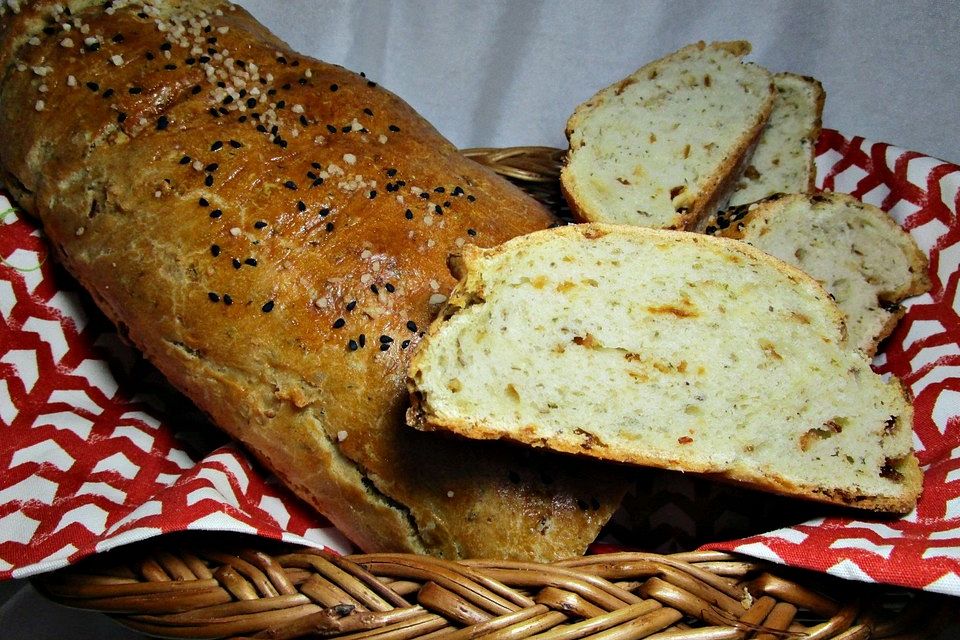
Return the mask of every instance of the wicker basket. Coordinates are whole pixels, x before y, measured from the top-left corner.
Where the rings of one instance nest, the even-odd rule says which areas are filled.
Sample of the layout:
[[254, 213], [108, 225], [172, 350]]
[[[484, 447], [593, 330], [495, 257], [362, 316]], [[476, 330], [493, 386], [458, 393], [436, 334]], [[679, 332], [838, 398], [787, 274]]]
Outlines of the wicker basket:
[[[476, 640], [578, 640], [631, 640], [642, 638], [697, 640], [803, 638], [817, 639], [928, 638], [954, 609], [948, 599], [906, 590], [849, 582], [716, 552], [695, 552], [666, 555], [639, 552], [594, 555], [549, 565], [478, 560], [453, 562], [406, 554], [370, 554], [343, 557], [257, 538], [210, 533], [172, 535], [91, 558], [74, 566], [35, 578], [35, 586], [50, 599], [71, 606], [107, 613], [129, 627], [157, 636], [183, 638], [253, 637], [258, 638], [329, 637], [386, 640]], [[566, 218], [558, 181], [563, 152], [547, 147], [518, 147], [506, 149], [467, 149], [464, 153], [517, 183]]]

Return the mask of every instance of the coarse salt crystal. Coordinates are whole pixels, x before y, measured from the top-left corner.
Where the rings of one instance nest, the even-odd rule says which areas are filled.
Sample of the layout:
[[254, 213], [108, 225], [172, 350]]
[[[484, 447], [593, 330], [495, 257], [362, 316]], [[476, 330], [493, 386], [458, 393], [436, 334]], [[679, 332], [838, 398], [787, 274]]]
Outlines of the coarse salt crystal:
[[112, 56], [111, 55], [110, 61], [116, 66], [121, 66], [123, 63], [123, 58], [120, 54], [116, 54]]
[[347, 431], [343, 430], [339, 430], [337, 434], [337, 438], [338, 442], [342, 442], [346, 440], [348, 436], [348, 435]]
[[344, 154], [342, 159], [348, 164], [352, 165], [356, 163], [356, 157], [355, 155], [350, 153], [345, 153], [347, 154]]
[[388, 139], [386, 135], [381, 134], [378, 138], [378, 142], [381, 144], [385, 144], [386, 143]]
[[442, 304], [447, 300], [447, 296], [442, 294], [436, 293], [431, 295], [429, 299], [429, 304], [434, 305]]
[[35, 110], [39, 112], [44, 110], [45, 106], [45, 102], [42, 100], [37, 100], [35, 104]]
[[77, 82], [75, 76], [71, 75], [68, 75], [66, 82], [67, 86], [71, 87], [75, 87], [77, 86]]
[[241, 229], [238, 227], [232, 227], [230, 230], [230, 234], [235, 237], [237, 237], [242, 234], [241, 233]]
[[38, 37], [34, 36], [35, 37], [31, 37], [28, 41], [29, 44], [35, 46], [39, 46], [40, 44], [40, 40]]
[[63, 38], [60, 42], [61, 47], [70, 48], [74, 46], [74, 42], [71, 38], [67, 37], [68, 38]]
[[452, 490], [451, 491], [447, 491], [447, 494], [446, 494], [448, 498], [453, 498], [455, 494], [454, 493]]
[[293, 113], [301, 114], [304, 113], [304, 109], [302, 105], [300, 104], [294, 104], [291, 109]]

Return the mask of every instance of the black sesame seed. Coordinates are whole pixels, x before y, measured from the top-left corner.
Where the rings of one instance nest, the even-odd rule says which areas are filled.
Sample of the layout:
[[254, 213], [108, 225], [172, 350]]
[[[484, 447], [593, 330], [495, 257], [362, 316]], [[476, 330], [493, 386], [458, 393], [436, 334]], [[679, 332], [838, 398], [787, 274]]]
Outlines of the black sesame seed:
[[213, 244], [210, 248], [210, 252], [213, 257], [217, 257], [221, 254], [221, 249], [219, 245], [215, 244]]
[[217, 293], [213, 292], [208, 292], [208, 299], [212, 302], [216, 303], [220, 301], [220, 297]]
[[281, 87], [281, 89], [286, 90], [290, 90], [292, 86], [291, 85], [289, 82], [288, 83], [284, 83]]
[[376, 87], [377, 85], [376, 83], [372, 81], [368, 81], [367, 83], [368, 87]]
[[323, 184], [324, 180], [322, 177], [318, 177], [311, 183], [311, 188], [319, 186]]
[[298, 79], [298, 84], [302, 86], [307, 84], [307, 79], [302, 77]]
[[216, 171], [219, 167], [219, 163], [211, 163], [207, 165], [206, 165], [204, 169], [208, 172], [212, 172]]
[[200, 197], [198, 201], [198, 202], [201, 207], [205, 207], [209, 206], [209, 201], [204, 197]]
[[380, 294], [379, 293], [379, 289], [376, 284], [371, 284], [369, 288], [376, 295]]
[[271, 300], [267, 302], [261, 307], [261, 309], [264, 313], [268, 313], [272, 311], [274, 308], [275, 304], [273, 300]]
[[453, 204], [449, 201], [445, 201], [443, 204], [443, 207], [446, 208], [450, 208], [452, 205]]
[[335, 92], [339, 89], [338, 85], [334, 83], [329, 86], [330, 91]]
[[128, 88], [128, 93], [132, 95], [137, 95], [142, 93], [142, 88], [140, 87], [132, 87]]
[[321, 217], [325, 217], [330, 214], [330, 209], [325, 207], [320, 209], [318, 213]]
[[208, 187], [209, 187], [213, 186], [214, 180], [213, 176], [212, 174], [208, 174], [204, 179], [204, 185]]
[[305, 115], [301, 114], [299, 117], [299, 121], [301, 125], [305, 127], [309, 125], [309, 122]]
[[242, 267], [242, 263], [236, 258], [231, 258], [231, 263], [234, 269], [239, 269]]
[[288, 146], [288, 142], [285, 140], [279, 137], [277, 137], [274, 141], [274, 143], [282, 148], [286, 148]]
[[222, 103], [222, 104], [226, 105], [230, 104], [234, 101], [234, 97], [232, 95], [228, 95], [223, 98]]
[[242, 143], [236, 140], [231, 139], [228, 144], [233, 148], [237, 149], [243, 147]]
[[334, 126], [330, 124], [326, 125], [326, 127], [330, 133], [335, 133], [337, 132], [337, 128]]
[[298, 67], [300, 64], [299, 60], [294, 60], [291, 64], [291, 66], [296, 67]]
[[86, 87], [91, 91], [94, 92], [98, 92], [100, 88], [99, 86], [100, 85], [95, 82], [90, 81], [86, 83]]
[[117, 118], [117, 122], [121, 124], [125, 121], [127, 117], [127, 113], [119, 112]]
[[401, 342], [401, 347], [402, 349], [406, 349], [410, 344], [410, 340], [405, 340]]
[[223, 142], [219, 140], [217, 140], [211, 145], [210, 150], [211, 151], [217, 151], [223, 148]]
[[270, 130], [270, 133], [274, 135], [275, 135], [278, 133], [279, 129], [278, 125], [273, 125]]
[[389, 343], [393, 342], [394, 339], [390, 336], [384, 334], [379, 337], [379, 341], [382, 343]]
[[348, 349], [351, 351], [356, 351], [358, 348], [358, 344], [354, 339], [350, 339], [347, 344]]
[[348, 125], [341, 128], [341, 132], [346, 133], [350, 133], [348, 132], [352, 131], [352, 125]]
[[428, 199], [430, 198], [430, 194], [427, 192], [422, 192], [418, 195], [422, 199]]
[[232, 297], [228, 294], [224, 294], [223, 297], [223, 301], [226, 306], [232, 305], [233, 302]]
[[257, 102], [256, 98], [251, 97], [247, 99], [246, 104], [247, 108], [253, 108], [256, 106]]
[[214, 210], [210, 212], [209, 216], [214, 219], [219, 219], [222, 215], [222, 211], [219, 209], [214, 209]]
[[467, 229], [467, 234], [470, 236], [476, 236], [477, 234], [476, 230], [472, 228], [468, 228], [470, 229]]
[[443, 186], [439, 186], [434, 189], [434, 192], [439, 193], [443, 193], [445, 192], [445, 188]]
[[258, 265], [258, 261], [254, 258], [251, 257], [244, 260], [244, 263], [248, 265], [249, 266], [255, 267]]
[[328, 222], [325, 227], [326, 231], [331, 233], [334, 229], [334, 225], [332, 222]]
[[280, 101], [276, 103], [276, 109], [284, 109], [285, 107], [285, 102], [284, 100], [280, 100]]
[[243, 123], [247, 120], [247, 116], [246, 115], [242, 115], [238, 118], [238, 122]]
[[216, 36], [212, 36], [207, 38], [207, 43], [210, 44], [216, 44], [218, 40]]
[[150, 61], [154, 60], [155, 59], [155, 55], [151, 52], [148, 51], [145, 55], [146, 59]]
[[164, 65], [164, 69], [167, 70], [171, 71], [177, 69], [177, 65], [172, 63], [171, 63]]
[[287, 64], [287, 59], [283, 56], [281, 55], [276, 58], [277, 62], [281, 64]]
[[412, 332], [416, 332], [417, 330], [417, 326], [415, 322], [411, 320], [409, 320], [406, 324], [407, 329], [411, 331]]
[[459, 186], [456, 186], [451, 194], [455, 196], [459, 196], [464, 193], [463, 189]]
[[390, 344], [388, 343], [381, 343], [379, 347], [380, 351], [384, 352], [390, 349]]
[[101, 46], [99, 41], [90, 44], [85, 47], [88, 52], [95, 52], [100, 50]]
[[369, 193], [369, 199], [375, 199], [377, 195], [377, 191], [375, 190], [371, 190]]
[[307, 173], [306, 171], [306, 175], [309, 179], [314, 180], [318, 178], [318, 175], [312, 171], [308, 171]]
[[42, 30], [44, 34], [49, 35], [47, 36], [54, 35], [56, 32], [56, 28], [52, 26], [46, 26]]
[[371, 116], [373, 116], [374, 115], [372, 110], [368, 108], [364, 108], [363, 111], [366, 115]]
[[172, 49], [172, 44], [169, 42], [163, 42], [159, 48], [162, 51], [168, 51]]
[[204, 64], [208, 63], [211, 59], [209, 56], [203, 55], [198, 58], [200, 63]]
[[297, 190], [297, 185], [294, 181], [290, 180], [284, 182], [284, 187], [291, 190]]
[[297, 202], [297, 208], [299, 212], [305, 212], [307, 208], [306, 204], [301, 200]]
[[194, 64], [196, 63], [196, 59], [192, 57], [187, 57], [189, 58], [184, 59], [184, 63], [189, 66]]
[[254, 223], [254, 227], [257, 229], [262, 229], [266, 227], [267, 226], [267, 222], [261, 220]]
[[266, 127], [262, 124], [258, 124], [256, 128], [257, 131], [262, 133], [266, 133], [267, 131]]
[[277, 91], [277, 90], [272, 88], [267, 91], [267, 95], [270, 96], [276, 95]]
[[357, 305], [357, 300], [353, 300], [346, 305], [346, 310], [349, 311], [353, 311], [354, 309]]
[[339, 318], [333, 323], [332, 328], [337, 329], [344, 327], [342, 326], [345, 326], [346, 322], [344, 318]]
[[112, 37], [112, 41], [115, 43], [119, 44], [124, 42], [124, 37], [122, 34], [118, 33]]
[[400, 130], [401, 129], [397, 126], [393, 124], [392, 124], [390, 125], [389, 125], [388, 129], [393, 132], [399, 132]]
[[385, 286], [386, 290], [390, 293], [394, 293], [395, 291], [395, 287], [394, 285], [390, 283], [386, 283]]
[[442, 207], [438, 204], [434, 206], [434, 212], [438, 215], [442, 215], [443, 213]]
[[365, 334], [361, 334], [358, 336], [358, 340], [360, 347], [364, 347], [365, 345], [366, 339]]
[[231, 112], [230, 111], [230, 110], [225, 107], [220, 107], [217, 111], [220, 115], [224, 116]]
[[214, 107], [210, 107], [208, 111], [212, 117], [217, 118], [219, 118], [220, 114], [218, 110]]
[[196, 85], [192, 87], [191, 92], [194, 96], [198, 94], [202, 91], [202, 87], [200, 85]]
[[404, 214], [406, 219], [411, 220], [412, 220], [414, 216], [413, 212], [409, 209], [407, 209]]

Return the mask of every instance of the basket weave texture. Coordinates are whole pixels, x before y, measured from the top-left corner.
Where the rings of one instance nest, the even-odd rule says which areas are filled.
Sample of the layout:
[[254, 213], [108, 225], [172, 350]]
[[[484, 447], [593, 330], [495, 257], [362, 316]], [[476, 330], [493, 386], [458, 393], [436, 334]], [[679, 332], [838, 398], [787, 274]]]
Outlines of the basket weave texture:
[[[334, 637], [353, 640], [528, 640], [633, 640], [641, 638], [696, 640], [807, 638], [811, 640], [930, 637], [952, 609], [950, 600], [923, 593], [844, 581], [717, 552], [693, 552], [668, 555], [634, 552], [592, 555], [550, 565], [480, 560], [454, 562], [407, 554], [338, 555], [254, 538], [211, 533], [200, 536], [169, 536], [92, 558], [70, 568], [35, 578], [35, 585], [50, 599], [71, 606], [107, 613], [128, 627], [165, 638], [273, 638]], [[548, 147], [516, 147], [505, 149], [466, 149], [463, 153], [513, 181], [564, 218], [570, 219], [557, 184], [564, 152]]]
[[550, 565], [484, 560], [454, 562], [410, 554], [372, 554], [345, 556], [249, 538], [241, 541], [214, 533], [181, 546], [168, 538], [163, 547], [121, 550], [34, 580], [39, 589], [50, 598], [67, 605], [109, 613], [126, 626], [161, 637], [192, 638], [274, 638], [327, 637], [386, 640], [528, 640], [632, 640], [642, 638], [693, 640], [807, 638], [811, 639], [926, 638], [941, 600], [805, 574], [798, 580], [775, 575], [784, 569], [718, 552], [696, 552], [667, 555], [633, 552], [592, 555]]

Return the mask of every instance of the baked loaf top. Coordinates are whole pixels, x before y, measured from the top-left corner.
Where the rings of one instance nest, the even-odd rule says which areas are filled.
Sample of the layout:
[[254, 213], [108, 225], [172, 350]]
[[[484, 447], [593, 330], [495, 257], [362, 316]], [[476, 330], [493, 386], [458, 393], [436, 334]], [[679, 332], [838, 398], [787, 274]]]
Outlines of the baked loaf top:
[[598, 458], [710, 474], [788, 495], [870, 509], [907, 513], [914, 505], [920, 489], [920, 469], [911, 449], [912, 409], [898, 380], [885, 381], [872, 371], [863, 355], [845, 345], [841, 314], [828, 295], [810, 276], [743, 243], [699, 234], [614, 225], [584, 224], [533, 233], [488, 250], [467, 247], [459, 267], [462, 278], [410, 363], [409, 384], [414, 400], [407, 420], [423, 429], [445, 430], [473, 438], [502, 439]]
[[822, 284], [835, 300], [844, 315], [849, 344], [870, 356], [874, 355], [880, 342], [891, 333], [905, 310], [899, 303], [908, 297], [926, 292], [930, 287], [926, 257], [913, 240], [886, 212], [846, 194], [824, 192], [817, 194], [797, 194], [774, 196], [753, 205], [732, 208], [713, 217], [707, 227], [707, 232], [744, 241], [799, 268]]
[[731, 190], [742, 171], [772, 109], [774, 97], [771, 74], [758, 66], [741, 62], [751, 47], [746, 41], [694, 44], [646, 65], [618, 83], [604, 89], [579, 106], [567, 122], [567, 134], [570, 146], [560, 185], [573, 212], [583, 220], [622, 223], [659, 228], [685, 229], [694, 227], [699, 220], [725, 205]]
[[770, 118], [761, 135], [748, 165], [737, 183], [727, 206], [747, 204], [778, 193], [806, 193], [814, 190], [816, 174], [815, 163], [815, 146], [820, 134], [825, 96], [821, 83], [813, 78], [787, 73], [778, 73], [773, 77], [777, 95]]
[[623, 489], [613, 472], [498, 446], [455, 442], [405, 428], [405, 377], [409, 355], [453, 283], [445, 257], [466, 241], [488, 246], [553, 223], [550, 213], [505, 181], [463, 157], [408, 105], [364, 76], [296, 54], [237, 6], [210, 0], [129, 1], [36, 1], [5, 13], [0, 24], [0, 127], [14, 132], [0, 148], [1, 178], [23, 208], [39, 217], [58, 256], [118, 327], [184, 393], [362, 548], [458, 556], [552, 559], [581, 553], [615, 508]]

